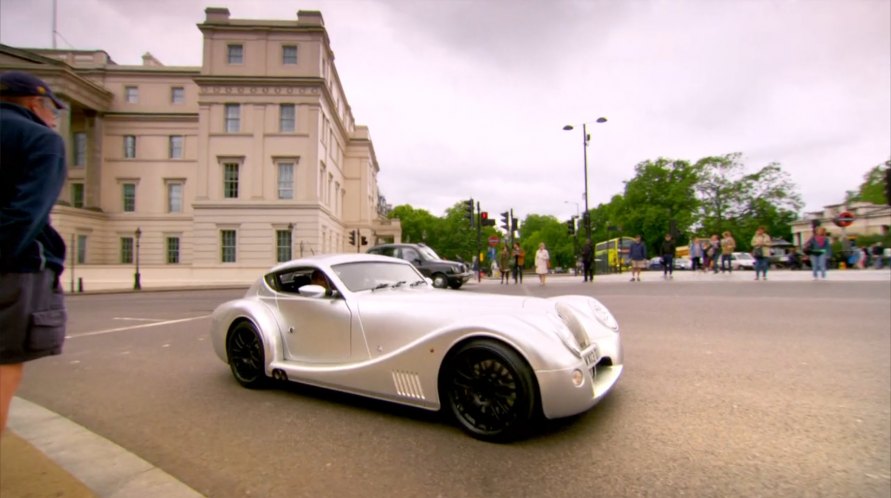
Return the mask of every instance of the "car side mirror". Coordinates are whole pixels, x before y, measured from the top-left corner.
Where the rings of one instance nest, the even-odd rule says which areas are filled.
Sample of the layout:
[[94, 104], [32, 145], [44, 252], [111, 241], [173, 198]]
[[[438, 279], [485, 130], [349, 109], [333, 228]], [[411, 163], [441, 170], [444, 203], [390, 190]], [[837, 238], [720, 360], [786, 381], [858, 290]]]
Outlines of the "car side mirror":
[[298, 292], [302, 297], [317, 298], [324, 297], [328, 291], [325, 287], [318, 285], [311, 284], [309, 285], [305, 285], [299, 288]]

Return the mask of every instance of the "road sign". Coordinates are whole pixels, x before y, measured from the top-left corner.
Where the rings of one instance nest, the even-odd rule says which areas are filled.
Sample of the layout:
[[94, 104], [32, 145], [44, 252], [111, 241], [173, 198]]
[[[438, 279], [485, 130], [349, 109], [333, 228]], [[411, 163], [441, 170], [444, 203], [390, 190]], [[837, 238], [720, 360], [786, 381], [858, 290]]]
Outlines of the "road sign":
[[837, 226], [842, 227], [847, 227], [851, 225], [855, 219], [855, 215], [850, 212], [846, 211], [841, 213], [835, 218], [834, 222]]
[[493, 247], [497, 246], [500, 240], [501, 239], [497, 236], [493, 235], [488, 238], [488, 242], [489, 246]]

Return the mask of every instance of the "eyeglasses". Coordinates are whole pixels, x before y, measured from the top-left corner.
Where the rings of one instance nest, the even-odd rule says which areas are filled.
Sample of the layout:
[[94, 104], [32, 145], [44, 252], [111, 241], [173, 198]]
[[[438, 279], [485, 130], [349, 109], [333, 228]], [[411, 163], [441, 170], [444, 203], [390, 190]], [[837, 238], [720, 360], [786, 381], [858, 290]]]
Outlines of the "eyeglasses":
[[44, 108], [52, 113], [54, 119], [58, 119], [61, 115], [61, 110], [56, 107], [54, 102], [48, 97], [42, 97], [41, 99], [43, 102]]

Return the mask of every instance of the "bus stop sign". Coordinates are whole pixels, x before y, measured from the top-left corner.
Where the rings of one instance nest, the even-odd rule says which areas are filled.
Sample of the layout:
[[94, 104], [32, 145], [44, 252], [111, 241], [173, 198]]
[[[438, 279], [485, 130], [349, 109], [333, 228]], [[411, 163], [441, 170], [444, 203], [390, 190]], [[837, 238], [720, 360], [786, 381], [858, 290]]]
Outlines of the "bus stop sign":
[[839, 227], [847, 227], [851, 225], [855, 219], [855, 217], [853, 213], [846, 211], [841, 213], [835, 218], [834, 223]]

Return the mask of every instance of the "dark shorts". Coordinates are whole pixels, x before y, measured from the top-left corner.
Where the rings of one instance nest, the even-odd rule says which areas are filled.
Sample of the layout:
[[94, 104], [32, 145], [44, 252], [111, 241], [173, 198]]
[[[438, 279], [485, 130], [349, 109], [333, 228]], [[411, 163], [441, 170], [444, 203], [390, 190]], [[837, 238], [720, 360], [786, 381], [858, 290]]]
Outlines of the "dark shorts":
[[66, 314], [63, 291], [53, 270], [47, 270], [36, 273], [0, 273], [0, 364], [14, 364], [61, 353], [65, 335]]

